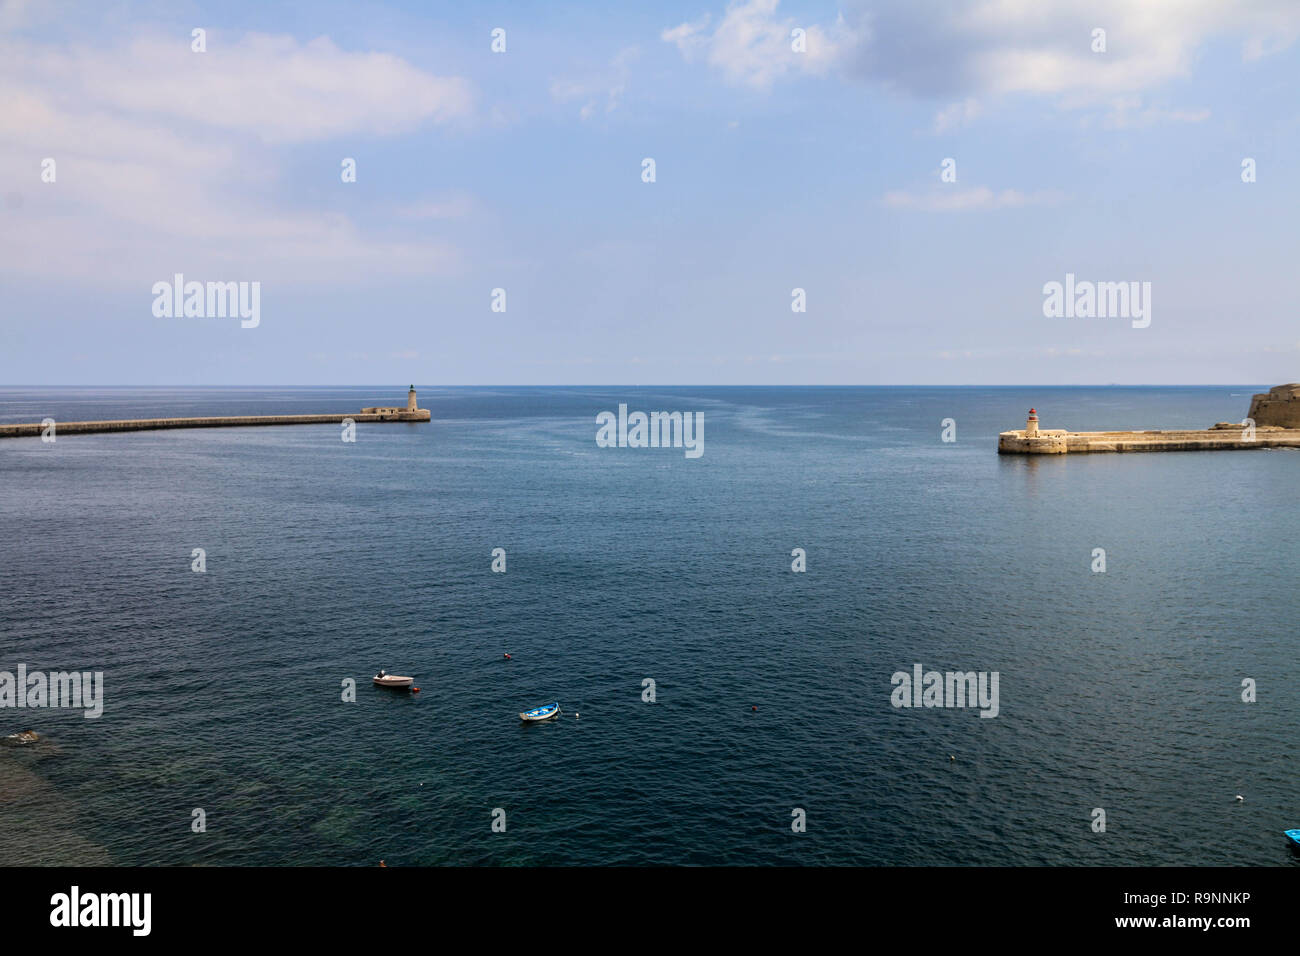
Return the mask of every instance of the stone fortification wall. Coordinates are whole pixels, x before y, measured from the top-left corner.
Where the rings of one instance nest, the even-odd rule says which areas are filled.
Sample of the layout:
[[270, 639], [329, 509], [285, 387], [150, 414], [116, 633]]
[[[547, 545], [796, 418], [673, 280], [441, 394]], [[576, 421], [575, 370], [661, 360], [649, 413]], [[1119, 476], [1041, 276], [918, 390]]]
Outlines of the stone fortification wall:
[[1258, 426], [1273, 426], [1300, 429], [1300, 384], [1293, 383], [1274, 387], [1267, 393], [1254, 395], [1248, 415]]

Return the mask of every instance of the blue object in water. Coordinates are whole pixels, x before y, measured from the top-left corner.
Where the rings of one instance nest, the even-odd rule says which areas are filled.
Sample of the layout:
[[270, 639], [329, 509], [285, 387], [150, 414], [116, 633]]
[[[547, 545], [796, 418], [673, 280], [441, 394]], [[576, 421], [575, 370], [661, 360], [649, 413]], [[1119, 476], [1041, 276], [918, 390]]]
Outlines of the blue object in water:
[[550, 719], [557, 716], [560, 711], [560, 706], [557, 701], [552, 703], [535, 708], [531, 710], [519, 713], [522, 721], [537, 721]]
[[1284, 835], [1288, 837], [1296, 847], [1300, 847], [1300, 829], [1291, 829], [1283, 831]]

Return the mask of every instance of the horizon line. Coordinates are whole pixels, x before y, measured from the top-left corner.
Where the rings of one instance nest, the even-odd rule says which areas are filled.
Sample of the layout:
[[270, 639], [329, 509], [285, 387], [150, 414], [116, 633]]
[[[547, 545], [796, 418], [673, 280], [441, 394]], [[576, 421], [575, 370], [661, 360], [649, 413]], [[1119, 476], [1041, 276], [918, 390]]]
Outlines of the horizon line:
[[[585, 384], [577, 383], [522, 383], [428, 384], [415, 387], [420, 388], [594, 388], [610, 389], [623, 388], [1182, 388], [1197, 387], [1208, 388], [1257, 387], [1263, 383], [1232, 382], [1226, 383], [1183, 382], [1179, 383], [980, 383], [922, 383], [858, 383], [786, 384], [752, 383], [718, 384], [701, 383], [681, 384], [657, 383], [636, 383], [632, 384], [610, 383]], [[386, 384], [222, 384], [218, 383], [178, 384], [166, 383], [144, 384], [68, 383], [44, 384], [19, 384], [0, 384], [0, 390], [71, 388], [196, 388], [275, 389], [334, 388], [360, 389], [393, 388]]]

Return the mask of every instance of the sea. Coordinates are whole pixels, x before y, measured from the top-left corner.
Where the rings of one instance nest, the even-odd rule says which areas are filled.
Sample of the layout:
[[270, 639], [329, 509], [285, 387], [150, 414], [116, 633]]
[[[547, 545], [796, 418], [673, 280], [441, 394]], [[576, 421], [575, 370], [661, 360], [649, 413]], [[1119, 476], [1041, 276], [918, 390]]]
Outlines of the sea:
[[[0, 672], [102, 672], [102, 716], [75, 709], [0, 707], [0, 736], [31, 728], [37, 744], [0, 747], [0, 864], [432, 866], [459, 865], [1300, 866], [1281, 831], [1300, 826], [1299, 455], [1295, 450], [1000, 457], [997, 432], [1022, 426], [1032, 405], [1047, 429], [1201, 428], [1244, 418], [1257, 385], [1224, 387], [417, 387], [431, 423], [359, 424], [350, 443], [339, 425], [219, 428], [0, 440]], [[0, 388], [0, 422], [355, 411], [366, 405], [405, 404], [404, 386], [330, 388]], [[598, 415], [634, 410], [703, 413], [703, 450], [598, 446]], [[998, 675], [996, 717], [975, 706], [898, 706], [896, 676], [928, 671]], [[415, 677], [418, 694], [373, 687], [378, 669]], [[557, 700], [557, 720], [525, 725], [518, 713]]]

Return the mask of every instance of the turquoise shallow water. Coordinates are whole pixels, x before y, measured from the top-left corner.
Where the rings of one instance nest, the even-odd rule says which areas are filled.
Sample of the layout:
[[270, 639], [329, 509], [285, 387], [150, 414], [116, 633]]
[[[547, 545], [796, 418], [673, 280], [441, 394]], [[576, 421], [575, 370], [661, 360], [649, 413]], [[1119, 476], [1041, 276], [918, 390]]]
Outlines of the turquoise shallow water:
[[[1241, 418], [1257, 385], [1226, 388], [828, 388], [420, 389], [433, 424], [360, 426], [356, 444], [341, 443], [337, 426], [199, 430], [0, 441], [0, 670], [103, 670], [105, 715], [0, 709], [0, 735], [31, 726], [47, 738], [34, 748], [0, 748], [0, 861], [11, 864], [603, 864], [1296, 864], [1279, 831], [1300, 825], [1296, 646], [1300, 455], [1293, 451], [1075, 456], [1049, 460], [997, 456], [995, 436], [1037, 406], [1046, 428], [1198, 427]], [[402, 389], [0, 389], [0, 421], [351, 410], [404, 399]], [[705, 455], [689, 461], [679, 449], [598, 449], [594, 416], [623, 402], [632, 409], [704, 412]], [[890, 676], [914, 665], [1000, 673], [1000, 716], [955, 709], [893, 709]], [[368, 685], [376, 668], [416, 674], [421, 694], [402, 698]], [[558, 698], [567, 712], [559, 722], [521, 727], [517, 711]], [[1258, 704], [1240, 702], [1242, 678], [1258, 681]], [[790, 572], [793, 547], [807, 549], [807, 573]], [[189, 570], [194, 547], [207, 549], [207, 574]], [[507, 549], [507, 573], [490, 572], [494, 547]], [[340, 701], [341, 680], [358, 680], [356, 703]], [[1090, 572], [1093, 548], [1106, 548], [1107, 572]], [[791, 832], [791, 809], [807, 811], [807, 833]], [[207, 833], [190, 832], [193, 808], [207, 811]], [[956, 419], [957, 442], [940, 442], [942, 419]], [[1091, 832], [1092, 809], [1106, 809], [1107, 833]], [[641, 701], [643, 678], [656, 681], [657, 703]], [[490, 829], [496, 807], [506, 811], [506, 833]]]

